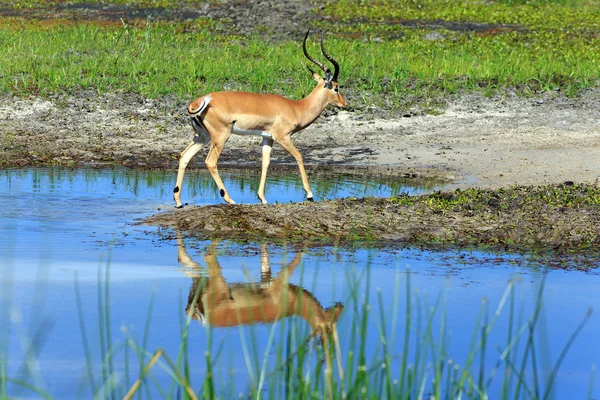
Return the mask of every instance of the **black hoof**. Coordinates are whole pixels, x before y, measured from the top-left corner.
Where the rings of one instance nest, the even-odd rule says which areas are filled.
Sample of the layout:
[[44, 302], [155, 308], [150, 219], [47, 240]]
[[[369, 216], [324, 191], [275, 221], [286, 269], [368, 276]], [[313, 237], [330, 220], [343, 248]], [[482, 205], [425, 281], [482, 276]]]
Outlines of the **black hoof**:
[[310, 202], [313, 202], [314, 200], [314, 198], [313, 197], [309, 197], [306, 199]]
[[185, 206], [183, 205], [178, 205], [180, 206], [175, 206], [176, 209], [181, 209]]

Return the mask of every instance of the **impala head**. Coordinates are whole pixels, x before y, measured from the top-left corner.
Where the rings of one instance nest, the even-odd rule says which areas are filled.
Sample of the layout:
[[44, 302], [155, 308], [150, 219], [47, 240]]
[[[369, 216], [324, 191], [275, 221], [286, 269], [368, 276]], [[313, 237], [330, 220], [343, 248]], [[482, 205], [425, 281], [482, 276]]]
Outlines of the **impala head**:
[[306, 48], [306, 42], [310, 32], [308, 29], [303, 42], [303, 50], [306, 57], [323, 71], [324, 75], [323, 78], [309, 67], [308, 68], [312, 74], [314, 79], [318, 82], [318, 86], [327, 92], [328, 104], [332, 104], [342, 108], [346, 108], [347, 102], [339, 91], [339, 87], [338, 80], [340, 67], [336, 60], [326, 52], [323, 44], [324, 36], [323, 31], [321, 34], [321, 38], [320, 43], [323, 56], [334, 66], [334, 71], [332, 75], [331, 70], [322, 63], [310, 56]]
[[338, 301], [334, 306], [323, 310], [324, 316], [324, 320], [317, 326], [313, 326], [313, 330], [309, 336], [309, 340], [315, 337], [317, 337], [322, 344], [330, 339], [337, 340], [337, 322], [340, 316], [344, 309], [344, 305]]

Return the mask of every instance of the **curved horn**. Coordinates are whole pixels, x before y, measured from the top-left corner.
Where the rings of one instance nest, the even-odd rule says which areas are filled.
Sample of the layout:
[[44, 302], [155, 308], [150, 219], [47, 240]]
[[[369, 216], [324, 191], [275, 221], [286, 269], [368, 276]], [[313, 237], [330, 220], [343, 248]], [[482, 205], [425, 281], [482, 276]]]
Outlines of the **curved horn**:
[[329, 69], [323, 64], [316, 60], [308, 54], [306, 47], [306, 42], [310, 32], [310, 30], [308, 30], [305, 36], [303, 43], [303, 50], [306, 57], [312, 62], [321, 68], [325, 73], [329, 72]]
[[324, 44], [324, 32], [322, 32], [321, 35], [321, 50], [323, 54], [326, 58], [328, 60], [333, 64], [334, 68], [334, 72], [332, 80], [333, 81], [337, 82], [338, 80], [339, 72], [340, 68], [338, 62], [325, 51]]

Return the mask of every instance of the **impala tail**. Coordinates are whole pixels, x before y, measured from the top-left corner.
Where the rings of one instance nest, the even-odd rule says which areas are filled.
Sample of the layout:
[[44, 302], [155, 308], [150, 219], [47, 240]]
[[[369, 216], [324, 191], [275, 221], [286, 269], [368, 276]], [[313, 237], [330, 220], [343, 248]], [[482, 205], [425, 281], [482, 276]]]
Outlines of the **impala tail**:
[[192, 102], [188, 107], [188, 113], [191, 118], [195, 118], [201, 114], [207, 107], [212, 98], [209, 96], [205, 96]]
[[190, 117], [192, 121], [192, 125], [197, 134], [201, 134], [203, 133], [208, 134], [208, 132], [205, 128], [201, 120], [201, 114], [205, 111], [209, 104], [211, 100], [211, 96], [206, 96], [196, 100], [189, 105], [187, 110]]

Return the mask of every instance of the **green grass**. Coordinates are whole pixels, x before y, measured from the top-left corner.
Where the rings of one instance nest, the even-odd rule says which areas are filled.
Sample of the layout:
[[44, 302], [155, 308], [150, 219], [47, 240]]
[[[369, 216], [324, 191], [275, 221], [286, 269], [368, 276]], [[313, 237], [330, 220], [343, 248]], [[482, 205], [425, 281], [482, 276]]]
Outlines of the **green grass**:
[[331, 14], [338, 21], [350, 21], [354, 19], [360, 19], [372, 22], [407, 20], [434, 21], [475, 22], [481, 24], [509, 24], [531, 29], [548, 29], [554, 31], [559, 31], [565, 29], [580, 31], [588, 29], [598, 30], [600, 22], [600, 3], [596, 0], [514, 0], [492, 1], [457, 0], [379, 0], [371, 1], [344, 0], [336, 2], [329, 2], [323, 13]]
[[[562, 2], [542, 1], [524, 2], [424, 1], [407, 1], [350, 2], [328, 3], [324, 13], [333, 16], [333, 21], [320, 24], [331, 32], [326, 39], [328, 51], [340, 61], [342, 91], [349, 98], [351, 107], [363, 109], [373, 104], [386, 109], [403, 109], [416, 104], [431, 108], [438, 104], [441, 96], [468, 91], [477, 91], [489, 94], [509, 88], [525, 96], [558, 89], [569, 95], [577, 95], [583, 89], [598, 86], [600, 74], [600, 5], [592, 1]], [[0, 80], [0, 91], [26, 95], [91, 89], [99, 93], [126, 91], [153, 98], [171, 96], [187, 100], [206, 92], [220, 90], [242, 90], [277, 93], [299, 99], [311, 90], [313, 82], [304, 66], [307, 62], [301, 51], [301, 37], [290, 41], [268, 42], [258, 33], [249, 37], [218, 34], [217, 22], [204, 19], [184, 22], [146, 21], [99, 23], [88, 21], [76, 25], [64, 20], [31, 20], [16, 18], [0, 19], [0, 51], [4, 56]], [[450, 24], [514, 24], [511, 28], [495, 27], [473, 30], [454, 29]], [[426, 21], [443, 21], [436, 40], [431, 40], [427, 35], [432, 32]], [[416, 20], [416, 25], [401, 24], [398, 20]], [[310, 49], [315, 54], [319, 54], [315, 44]]]
[[410, 196], [406, 194], [390, 197], [389, 201], [394, 204], [407, 205], [424, 204], [435, 211], [444, 211], [464, 209], [473, 210], [480, 210], [485, 207], [489, 207], [491, 202], [496, 201], [500, 210], [515, 209], [538, 209], [542, 206], [547, 206], [553, 209], [566, 208], [575, 209], [587, 207], [595, 207], [600, 205], [600, 188], [596, 185], [575, 184], [569, 185], [563, 184], [561, 185], [548, 185], [536, 187], [527, 186], [523, 187], [515, 186], [516, 187], [494, 190], [488, 190], [476, 188], [469, 188], [464, 190], [458, 189], [454, 192], [444, 192], [438, 191], [429, 195], [417, 196]]

